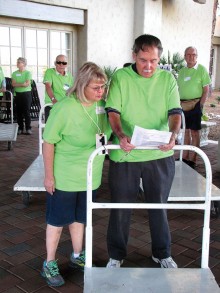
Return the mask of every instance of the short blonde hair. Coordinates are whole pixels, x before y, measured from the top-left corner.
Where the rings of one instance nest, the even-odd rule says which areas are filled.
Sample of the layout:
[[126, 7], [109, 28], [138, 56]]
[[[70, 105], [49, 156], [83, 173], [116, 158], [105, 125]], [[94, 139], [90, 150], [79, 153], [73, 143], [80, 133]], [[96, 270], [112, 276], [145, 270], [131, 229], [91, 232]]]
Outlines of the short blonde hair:
[[27, 59], [23, 57], [19, 57], [17, 60], [17, 62], [22, 62], [26, 67], [27, 63]]
[[107, 77], [104, 72], [99, 66], [92, 62], [86, 62], [79, 70], [79, 71], [75, 80], [74, 85], [73, 87], [69, 89], [68, 94], [69, 96], [71, 93], [75, 93], [77, 98], [83, 103], [89, 103], [89, 102], [85, 96], [84, 91], [85, 89], [92, 80], [99, 81], [103, 81], [105, 84], [107, 81]]

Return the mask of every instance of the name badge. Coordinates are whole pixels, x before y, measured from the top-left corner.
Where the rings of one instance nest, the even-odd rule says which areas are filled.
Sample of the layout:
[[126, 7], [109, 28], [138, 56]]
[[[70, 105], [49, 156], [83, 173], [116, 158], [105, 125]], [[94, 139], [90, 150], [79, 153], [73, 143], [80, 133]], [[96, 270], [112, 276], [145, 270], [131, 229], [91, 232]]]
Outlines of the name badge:
[[21, 76], [21, 74], [19, 73], [17, 73], [16, 76]]
[[96, 109], [96, 114], [105, 114], [106, 113], [105, 108], [101, 106], [97, 106]]
[[192, 78], [190, 77], [186, 77], [185, 76], [184, 81], [188, 81]]
[[68, 84], [64, 84], [63, 86], [64, 90], [68, 90], [69, 89], [69, 85]]
[[[103, 133], [99, 133], [101, 134], [96, 134], [96, 148], [98, 148], [107, 144], [107, 136]], [[106, 149], [101, 151], [97, 154], [99, 155], [103, 155], [108, 154], [108, 150]]]

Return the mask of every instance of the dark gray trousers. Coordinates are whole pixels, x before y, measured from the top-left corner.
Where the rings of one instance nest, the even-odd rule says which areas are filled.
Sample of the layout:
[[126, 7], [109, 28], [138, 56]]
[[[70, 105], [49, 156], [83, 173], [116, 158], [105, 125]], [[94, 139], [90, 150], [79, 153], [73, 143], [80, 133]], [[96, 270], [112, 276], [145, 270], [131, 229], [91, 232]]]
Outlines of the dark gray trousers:
[[[163, 159], [145, 162], [126, 163], [116, 163], [110, 160], [109, 180], [111, 195], [111, 202], [122, 203], [131, 203], [136, 201], [138, 194], [140, 182], [140, 178], [142, 178], [145, 197], [145, 201], [149, 203], [166, 203], [168, 198], [175, 172], [175, 162], [173, 156]], [[109, 225], [107, 233], [107, 242], [109, 257], [121, 261], [127, 254], [127, 245], [129, 234], [131, 215], [131, 209], [112, 209], [110, 213]], [[151, 210], [148, 210], [149, 217], [149, 221], [152, 243], [152, 254], [158, 258], [168, 258], [171, 254], [171, 239], [166, 210], [161, 209]]]

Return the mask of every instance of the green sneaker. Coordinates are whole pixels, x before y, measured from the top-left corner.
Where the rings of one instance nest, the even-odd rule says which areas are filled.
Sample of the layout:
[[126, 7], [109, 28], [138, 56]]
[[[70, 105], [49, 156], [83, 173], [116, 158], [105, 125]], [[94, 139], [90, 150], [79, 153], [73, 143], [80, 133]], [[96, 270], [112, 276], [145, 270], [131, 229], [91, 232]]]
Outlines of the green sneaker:
[[80, 253], [79, 257], [76, 258], [75, 259], [74, 254], [73, 252], [70, 256], [70, 267], [75, 268], [77, 268], [81, 270], [82, 271], [84, 271], [85, 261], [85, 252], [84, 250]]
[[48, 285], [53, 287], [57, 287], [62, 286], [65, 282], [62, 276], [60, 275], [58, 266], [56, 261], [54, 260], [48, 262], [44, 261], [43, 266], [41, 273], [41, 274], [46, 280]]

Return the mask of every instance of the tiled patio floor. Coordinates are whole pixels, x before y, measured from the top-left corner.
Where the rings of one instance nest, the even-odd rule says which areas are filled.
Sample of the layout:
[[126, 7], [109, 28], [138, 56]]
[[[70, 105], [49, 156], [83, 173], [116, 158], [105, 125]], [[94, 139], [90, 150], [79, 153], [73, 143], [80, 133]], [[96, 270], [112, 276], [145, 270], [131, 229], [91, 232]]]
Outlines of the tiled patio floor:
[[[44, 193], [34, 192], [30, 204], [27, 208], [22, 202], [21, 194], [13, 192], [13, 186], [38, 154], [38, 129], [36, 121], [33, 128], [33, 135], [29, 136], [22, 135], [18, 137], [11, 151], [7, 151], [7, 144], [0, 141], [0, 188], [1, 192], [0, 201], [0, 292], [6, 293], [33, 292], [45, 293], [56, 292], [83, 292], [83, 273], [69, 268], [68, 261], [71, 250], [71, 243], [67, 229], [64, 229], [58, 251], [57, 258], [60, 265], [60, 270], [66, 281], [65, 285], [59, 288], [49, 288], [39, 273], [46, 253], [45, 246], [45, 200]], [[179, 267], [200, 267], [201, 237], [201, 226], [203, 219], [202, 213], [198, 211], [169, 211], [169, 221], [172, 234], [172, 254]], [[150, 237], [147, 214], [145, 210], [136, 210], [133, 214], [128, 251], [128, 255], [123, 265], [129, 267], [157, 267], [151, 260]], [[105, 266], [108, 257], [106, 249], [106, 228], [109, 212], [105, 210], [95, 211], [94, 222], [94, 265], [99, 266]], [[220, 286], [220, 219], [211, 219], [211, 236], [209, 264]], [[220, 188], [220, 173], [216, 172], [216, 159], [217, 145], [211, 144], [202, 148], [208, 156], [211, 162], [213, 170], [213, 183]], [[107, 173], [108, 161], [105, 161], [103, 183], [98, 196], [106, 201], [109, 197], [107, 182]], [[204, 175], [204, 168], [199, 161], [197, 170]]]

